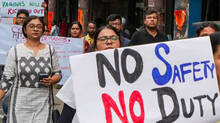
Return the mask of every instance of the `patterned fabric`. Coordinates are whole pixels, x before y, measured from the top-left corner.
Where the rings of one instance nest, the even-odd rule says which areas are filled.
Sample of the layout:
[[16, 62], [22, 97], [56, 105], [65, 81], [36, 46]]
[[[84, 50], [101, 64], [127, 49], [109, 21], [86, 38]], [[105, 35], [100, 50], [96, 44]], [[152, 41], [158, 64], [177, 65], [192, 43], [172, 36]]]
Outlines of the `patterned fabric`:
[[[51, 98], [49, 92], [50, 89], [39, 82], [39, 76], [38, 78], [39, 73], [46, 73], [51, 75], [51, 56], [48, 44], [45, 49], [39, 50], [37, 56], [34, 56], [34, 52], [26, 47], [23, 43], [16, 46], [17, 51], [18, 75], [17, 74], [17, 69], [15, 57], [15, 52], [13, 47], [9, 52], [6, 63], [4, 72], [3, 73], [3, 78], [0, 84], [0, 88], [6, 92], [10, 89], [11, 94], [10, 95], [10, 101], [8, 113], [8, 119], [7, 123], [52, 123], [52, 107]], [[50, 48], [52, 49], [52, 62], [53, 68], [52, 74], [56, 74], [61, 76], [61, 73], [58, 60], [58, 57], [55, 52], [54, 48]]]
[[93, 43], [94, 41], [95, 40], [88, 35], [90, 34], [87, 34], [87, 35], [83, 37], [84, 47], [84, 52], [88, 51], [88, 50]]

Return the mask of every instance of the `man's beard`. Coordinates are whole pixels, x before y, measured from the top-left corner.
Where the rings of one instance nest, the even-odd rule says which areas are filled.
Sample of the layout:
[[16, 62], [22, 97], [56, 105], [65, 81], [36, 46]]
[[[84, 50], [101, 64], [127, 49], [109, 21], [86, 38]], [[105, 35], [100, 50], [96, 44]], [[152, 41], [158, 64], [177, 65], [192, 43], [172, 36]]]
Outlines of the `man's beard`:
[[92, 37], [94, 36], [95, 32], [89, 32], [89, 36]]
[[146, 26], [146, 28], [148, 28], [150, 30], [156, 30], [157, 28], [157, 26], [151, 27], [153, 26]]

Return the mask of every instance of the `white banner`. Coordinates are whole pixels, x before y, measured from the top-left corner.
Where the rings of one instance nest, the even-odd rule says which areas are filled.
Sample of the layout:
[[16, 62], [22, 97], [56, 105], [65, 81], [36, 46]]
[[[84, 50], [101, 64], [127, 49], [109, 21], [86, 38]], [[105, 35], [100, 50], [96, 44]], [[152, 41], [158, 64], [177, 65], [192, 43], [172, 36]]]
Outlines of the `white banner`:
[[44, 0], [1, 0], [0, 5], [0, 17], [16, 17], [17, 11], [20, 9], [25, 9], [29, 11], [30, 15], [43, 16], [44, 16], [44, 8], [41, 7], [42, 2], [44, 2]]
[[[44, 36], [41, 38], [41, 42], [43, 42], [47, 44], [50, 44], [55, 47], [57, 53], [59, 57], [61, 69], [63, 74], [62, 82], [61, 80], [60, 84], [63, 84], [70, 75], [69, 66], [69, 56], [74, 55], [82, 54], [83, 52], [83, 43], [82, 39], [71, 38], [54, 36]], [[22, 27], [17, 25], [12, 25], [2, 24], [0, 23], [0, 47], [0, 64], [5, 64], [7, 53], [11, 47], [19, 43], [21, 43], [25, 41], [25, 39], [22, 33]]]
[[220, 120], [220, 100], [216, 74], [210, 41], [208, 37], [202, 37], [200, 38], [196, 38], [160, 43], [116, 49], [108, 50], [101, 52], [97, 52], [75, 56], [71, 56], [70, 59], [75, 100], [77, 113], [80, 123], [156, 123], [167, 123], [171, 122], [182, 123], [214, 123]]

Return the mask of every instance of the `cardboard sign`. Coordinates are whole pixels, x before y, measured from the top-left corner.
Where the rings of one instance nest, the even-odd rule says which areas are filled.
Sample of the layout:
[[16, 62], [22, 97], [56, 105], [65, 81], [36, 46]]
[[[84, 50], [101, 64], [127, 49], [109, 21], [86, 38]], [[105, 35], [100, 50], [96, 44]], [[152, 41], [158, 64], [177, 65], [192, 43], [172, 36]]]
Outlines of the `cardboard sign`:
[[[44, 36], [41, 38], [41, 42], [43, 42], [47, 44], [50, 44], [55, 47], [57, 54], [59, 57], [60, 64], [63, 76], [61, 82], [60, 80], [60, 84], [63, 84], [70, 75], [69, 66], [69, 56], [81, 54], [83, 53], [83, 43], [82, 39], [71, 38], [55, 36]], [[0, 64], [5, 64], [6, 59], [7, 55], [8, 52], [11, 47], [19, 43], [21, 43], [25, 41], [26, 40], [23, 35], [22, 32], [22, 27], [17, 25], [12, 25], [2, 24], [0, 23], [0, 47]]]
[[41, 4], [45, 1], [43, 0], [1, 0], [0, 5], [0, 17], [16, 17], [17, 11], [20, 9], [24, 9], [28, 10], [30, 15], [43, 16], [44, 16], [44, 9], [45, 8], [41, 7]]
[[77, 113], [80, 123], [86, 123], [90, 122], [97, 123], [164, 123], [172, 122], [183, 123], [214, 123], [220, 120], [220, 100], [214, 63], [209, 37], [203, 37], [201, 38], [197, 38], [145, 45], [108, 50], [75, 56], [71, 56], [70, 59], [72, 75], [72, 79], [76, 104]]

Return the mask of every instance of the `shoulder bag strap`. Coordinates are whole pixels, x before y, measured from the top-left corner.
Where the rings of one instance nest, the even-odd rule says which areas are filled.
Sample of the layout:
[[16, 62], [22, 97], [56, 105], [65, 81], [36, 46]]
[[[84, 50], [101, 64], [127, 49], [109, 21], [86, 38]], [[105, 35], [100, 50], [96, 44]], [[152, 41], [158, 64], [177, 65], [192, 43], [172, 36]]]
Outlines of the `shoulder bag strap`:
[[18, 68], [18, 61], [17, 50], [16, 46], [14, 46], [15, 56], [16, 67], [17, 81], [17, 85], [15, 86], [18, 86], [19, 77]]
[[[50, 88], [50, 93], [52, 101], [52, 105], [54, 106], [55, 105], [54, 100], [53, 89], [53, 85], [52, 85], [48, 88]], [[49, 45], [50, 56], [51, 68], [51, 78], [52, 76], [53, 67], [52, 60], [52, 56], [51, 45]]]

